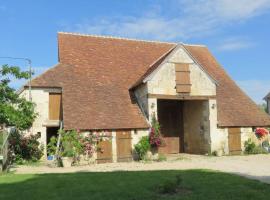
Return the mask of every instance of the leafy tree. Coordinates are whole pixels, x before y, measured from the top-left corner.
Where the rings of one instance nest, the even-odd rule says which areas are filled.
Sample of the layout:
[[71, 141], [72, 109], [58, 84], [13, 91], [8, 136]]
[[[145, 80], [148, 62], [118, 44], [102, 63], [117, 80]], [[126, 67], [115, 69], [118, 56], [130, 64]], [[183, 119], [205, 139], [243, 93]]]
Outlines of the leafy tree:
[[28, 79], [30, 75], [28, 72], [21, 71], [19, 67], [13, 66], [3, 65], [0, 69], [0, 125], [3, 126], [3, 125], [14, 126], [19, 130], [25, 130], [31, 127], [32, 124], [37, 115], [34, 110], [35, 104], [29, 101], [24, 98], [19, 96], [15, 89], [10, 86], [11, 79], [14, 78], [18, 80], [21, 79]]
[[267, 112], [267, 104], [265, 103], [261, 103], [263, 104], [258, 104], [258, 106], [262, 111]]

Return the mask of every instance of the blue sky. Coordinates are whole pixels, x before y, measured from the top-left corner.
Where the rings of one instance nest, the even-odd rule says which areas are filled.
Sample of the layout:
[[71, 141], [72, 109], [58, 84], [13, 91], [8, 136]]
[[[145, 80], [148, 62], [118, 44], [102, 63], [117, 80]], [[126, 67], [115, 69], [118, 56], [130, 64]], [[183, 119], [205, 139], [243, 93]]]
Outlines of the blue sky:
[[[34, 0], [0, 0], [0, 23], [1, 27], [0, 38], [0, 56], [26, 57], [32, 60], [36, 75], [57, 63], [57, 32], [61, 31], [118, 36], [132, 38], [202, 44], [207, 45], [221, 64], [238, 84], [257, 102], [261, 102], [264, 95], [270, 91], [270, 64], [269, 60], [270, 54], [270, 0], [162, 0], [117, 0], [111, 1], [99, 0], [95, 1], [77, 0]], [[5, 59], [0, 59], [0, 64], [16, 64], [27, 70], [27, 64], [23, 61], [16, 61]], [[19, 86], [22, 82], [16, 82], [15, 87]]]

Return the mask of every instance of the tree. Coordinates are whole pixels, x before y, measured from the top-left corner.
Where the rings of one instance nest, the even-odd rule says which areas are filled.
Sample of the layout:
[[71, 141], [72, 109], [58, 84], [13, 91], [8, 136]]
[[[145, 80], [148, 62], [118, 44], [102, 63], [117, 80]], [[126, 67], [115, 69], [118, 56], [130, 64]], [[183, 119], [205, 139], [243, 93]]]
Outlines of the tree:
[[258, 104], [258, 107], [263, 111], [267, 113], [267, 104], [265, 103], [261, 103], [263, 104]]
[[31, 127], [32, 124], [37, 115], [34, 110], [35, 104], [29, 101], [24, 98], [19, 96], [15, 89], [10, 86], [11, 78], [20, 79], [28, 79], [30, 75], [29, 72], [21, 71], [19, 67], [15, 66], [2, 65], [0, 69], [0, 125], [15, 126], [19, 130], [25, 130]]

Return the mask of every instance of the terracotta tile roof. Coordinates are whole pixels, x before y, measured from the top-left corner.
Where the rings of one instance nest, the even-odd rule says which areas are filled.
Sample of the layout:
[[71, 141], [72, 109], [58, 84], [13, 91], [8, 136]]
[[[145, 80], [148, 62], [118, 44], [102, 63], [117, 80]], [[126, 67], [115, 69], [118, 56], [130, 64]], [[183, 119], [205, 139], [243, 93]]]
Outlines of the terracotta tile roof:
[[207, 47], [199, 46], [186, 45], [184, 46], [191, 54], [205, 69], [208, 73], [218, 81], [217, 92], [218, 122], [219, 126], [223, 126], [227, 127], [232, 126], [241, 126], [245, 127], [256, 126], [270, 126], [270, 117], [266, 113], [262, 112], [254, 102], [241, 90], [220, 65], [213, 56], [210, 52]]
[[[177, 44], [171, 43], [153, 42], [106, 37], [88, 36], [75, 34], [59, 33], [58, 37], [59, 55], [59, 64], [44, 73], [32, 81], [33, 87], [62, 87], [64, 128], [67, 129], [113, 129], [136, 128], [145, 128], [149, 126], [136, 104], [132, 101], [129, 93], [129, 89], [146, 75], [152, 72], [172, 50]], [[219, 84], [217, 90], [218, 118], [220, 126], [261, 126], [270, 125], [270, 120], [264, 113], [260, 111], [252, 100], [244, 94], [234, 82], [229, 77], [216, 61], [206, 47], [185, 45], [185, 47], [192, 55]]]
[[32, 81], [33, 87], [62, 87], [63, 103], [63, 117], [65, 129], [113, 129], [136, 128], [142, 128], [149, 127], [138, 106], [130, 100], [129, 89], [148, 69], [151, 64], [174, 46], [174, 44], [169, 43], [151, 42], [132, 40], [71, 34], [59, 33], [58, 37], [59, 55], [59, 60], [60, 64], [46, 72]]

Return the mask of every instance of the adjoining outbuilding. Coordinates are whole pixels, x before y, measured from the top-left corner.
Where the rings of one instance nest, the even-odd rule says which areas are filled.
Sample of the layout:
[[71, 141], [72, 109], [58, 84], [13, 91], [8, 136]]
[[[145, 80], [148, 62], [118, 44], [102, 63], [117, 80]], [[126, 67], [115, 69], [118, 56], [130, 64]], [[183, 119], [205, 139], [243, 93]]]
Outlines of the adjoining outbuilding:
[[[65, 130], [80, 130], [80, 132], [108, 132], [113, 140], [100, 143], [104, 151], [96, 154], [97, 162], [111, 162], [132, 160], [132, 149], [142, 136], [148, 135], [152, 115], [156, 116], [161, 126], [161, 131], [166, 145], [160, 148], [159, 152], [170, 154], [183, 152], [187, 153], [202, 154], [216, 151], [220, 154], [237, 154], [243, 151], [245, 141], [254, 136], [253, 128], [270, 126], [270, 117], [261, 111], [257, 106], [235, 83], [215, 59], [206, 46], [147, 41], [59, 32], [58, 37], [58, 64], [34, 79], [32, 83], [32, 99], [37, 105], [36, 109], [39, 115], [32, 127], [33, 133], [41, 132], [41, 140], [45, 144], [51, 136], [56, 134], [61, 122]], [[26, 85], [20, 93], [27, 97], [28, 88]]]

